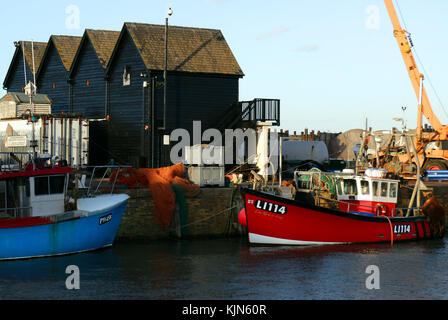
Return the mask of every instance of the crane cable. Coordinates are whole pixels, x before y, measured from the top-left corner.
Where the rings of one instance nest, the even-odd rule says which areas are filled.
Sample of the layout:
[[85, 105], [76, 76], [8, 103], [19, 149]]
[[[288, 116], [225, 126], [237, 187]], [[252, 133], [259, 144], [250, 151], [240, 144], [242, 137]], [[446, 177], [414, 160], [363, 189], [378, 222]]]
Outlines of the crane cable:
[[428, 81], [434, 93], [446, 116], [448, 117], [448, 113], [442, 101], [430, 79], [429, 74], [426, 70], [414, 46], [409, 32], [407, 32], [407, 26], [405, 20], [398, 3], [398, 0], [395, 0], [395, 3], [401, 18], [401, 20], [406, 31], [408, 35], [409, 43], [410, 41], [411, 48], [415, 54], [419, 63], [421, 66], [425, 75], [425, 77]]

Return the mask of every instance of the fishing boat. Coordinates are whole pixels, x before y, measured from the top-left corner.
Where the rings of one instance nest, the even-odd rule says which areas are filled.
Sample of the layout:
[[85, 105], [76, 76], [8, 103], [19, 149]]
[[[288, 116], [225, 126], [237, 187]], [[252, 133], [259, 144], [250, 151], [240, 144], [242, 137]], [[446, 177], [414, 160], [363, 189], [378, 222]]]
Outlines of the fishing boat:
[[[73, 168], [67, 166], [65, 160], [54, 163], [51, 158], [34, 157], [30, 156], [31, 160], [24, 165], [2, 164], [0, 174], [0, 260], [22, 259], [62, 255], [89, 251], [112, 246], [124, 212], [129, 196], [125, 194], [109, 194], [95, 195], [87, 190], [84, 197], [73, 197], [74, 185], [78, 186], [78, 180], [75, 184], [72, 178]], [[17, 155], [11, 155], [16, 159]]]
[[[245, 205], [239, 215], [239, 223], [247, 228], [250, 244], [279, 245], [314, 245], [397, 242], [443, 237], [445, 228], [443, 214], [434, 199], [430, 198], [422, 208], [417, 207], [397, 208], [397, 202], [399, 181], [386, 178], [380, 170], [371, 170], [361, 175], [353, 172], [334, 173], [308, 172], [308, 177], [300, 172], [295, 172], [295, 183], [297, 192], [293, 200], [283, 197], [272, 192], [244, 189], [242, 193]], [[334, 198], [329, 197], [328, 189], [333, 189]]]

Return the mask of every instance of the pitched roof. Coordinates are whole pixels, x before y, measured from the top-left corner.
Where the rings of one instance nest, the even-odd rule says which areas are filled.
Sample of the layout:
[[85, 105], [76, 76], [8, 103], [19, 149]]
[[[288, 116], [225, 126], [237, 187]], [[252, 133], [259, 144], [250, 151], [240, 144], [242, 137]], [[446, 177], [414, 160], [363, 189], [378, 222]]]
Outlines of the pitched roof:
[[[6, 86], [9, 81], [11, 74], [13, 70], [13, 66], [16, 59], [20, 59], [20, 61], [24, 61], [23, 60], [22, 50], [24, 53], [26, 62], [27, 62], [29, 68], [33, 73], [33, 65], [32, 52], [34, 49], [34, 61], [35, 71], [37, 72], [39, 68], [43, 58], [47, 43], [39, 42], [34, 42], [32, 47], [31, 42], [27, 41], [20, 41], [18, 46], [16, 48], [13, 58], [6, 75], [4, 81], [3, 85]], [[24, 48], [24, 50], [21, 49]]]
[[48, 43], [40, 42], [21, 41], [20, 44], [21, 48], [23, 44], [25, 58], [31, 71], [33, 70], [33, 50], [34, 52], [34, 63], [36, 71], [37, 71], [39, 67], [43, 57], [47, 44]]
[[75, 56], [82, 38], [83, 37], [74, 36], [52, 35], [50, 41], [52, 40], [58, 52], [62, 62], [66, 70], [69, 71], [73, 62]]
[[[21, 92], [8, 92], [7, 94], [0, 99], [0, 102], [5, 101], [3, 100], [11, 101], [11, 100], [18, 104], [21, 103], [29, 103], [30, 99], [25, 93]], [[50, 104], [52, 103], [48, 95], [44, 94], [36, 94], [33, 98], [33, 102], [37, 104]]]
[[[169, 26], [168, 31], [168, 70], [175, 71], [221, 74], [235, 75], [240, 76], [244, 75], [225, 39], [220, 30], [187, 27]], [[127, 29], [135, 44], [146, 66], [150, 70], [164, 70], [165, 41], [165, 25], [159, 25], [136, 23], [125, 23], [124, 29]]]
[[106, 69], [118, 39], [121, 33], [118, 31], [100, 30], [86, 29], [86, 32], [97, 55], [100, 62], [104, 69]]

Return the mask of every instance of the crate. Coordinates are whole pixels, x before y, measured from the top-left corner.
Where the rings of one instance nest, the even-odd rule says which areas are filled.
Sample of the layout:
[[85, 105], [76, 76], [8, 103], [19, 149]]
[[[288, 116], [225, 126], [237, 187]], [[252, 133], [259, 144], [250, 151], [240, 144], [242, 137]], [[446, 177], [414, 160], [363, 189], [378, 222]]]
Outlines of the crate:
[[215, 186], [224, 187], [225, 183], [224, 171], [224, 167], [214, 166], [193, 166], [188, 168], [188, 173], [190, 181], [201, 187], [208, 186]]
[[185, 163], [189, 165], [198, 166], [224, 166], [225, 161], [224, 154], [224, 146], [197, 145], [189, 146], [185, 147]]

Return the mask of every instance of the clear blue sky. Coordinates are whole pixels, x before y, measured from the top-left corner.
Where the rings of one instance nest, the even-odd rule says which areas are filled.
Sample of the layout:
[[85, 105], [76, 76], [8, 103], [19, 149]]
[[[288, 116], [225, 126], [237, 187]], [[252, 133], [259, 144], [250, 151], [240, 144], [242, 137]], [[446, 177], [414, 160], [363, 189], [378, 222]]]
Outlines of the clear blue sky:
[[[47, 41], [51, 34], [83, 35], [84, 28], [120, 30], [124, 22], [138, 22], [163, 24], [168, 6], [173, 7], [174, 13], [170, 20], [172, 25], [221, 29], [245, 74], [240, 83], [240, 100], [250, 100], [254, 98], [277, 98], [281, 100], [282, 128], [299, 132], [305, 129], [335, 132], [364, 127], [366, 119], [375, 130], [390, 128], [399, 124], [391, 119], [402, 116], [401, 106], [407, 106], [406, 117], [409, 127], [415, 127], [417, 115], [417, 101], [395, 40], [383, 0], [285, 0], [281, 1], [253, 0], [172, 0], [168, 1], [148, 0], [107, 1], [103, 0], [53, 0], [33, 1], [25, 0], [8, 2], [8, 8], [2, 17], [3, 31], [0, 35], [0, 76], [2, 83], [14, 51], [13, 42], [19, 40]], [[447, 0], [397, 0], [418, 54], [442, 104], [427, 80], [426, 85], [433, 109], [443, 124], [448, 124], [448, 82], [444, 77], [448, 70], [448, 43], [446, 39], [448, 4]], [[73, 11], [65, 11], [72, 5], [79, 9], [79, 29], [72, 29], [77, 23], [72, 19]]]

